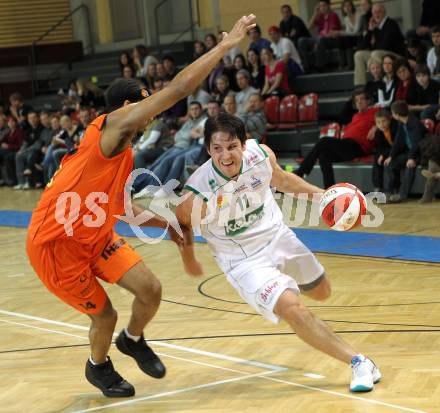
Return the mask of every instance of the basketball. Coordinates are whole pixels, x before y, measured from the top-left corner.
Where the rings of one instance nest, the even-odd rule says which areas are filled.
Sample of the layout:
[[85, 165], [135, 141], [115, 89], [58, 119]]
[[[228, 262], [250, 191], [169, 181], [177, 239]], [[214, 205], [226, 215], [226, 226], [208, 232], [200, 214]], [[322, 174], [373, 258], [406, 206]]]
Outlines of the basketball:
[[354, 185], [347, 183], [341, 183], [332, 186], [326, 190], [321, 199], [319, 211], [323, 221], [330, 228], [337, 231], [346, 231], [351, 229], [360, 224], [362, 217], [366, 214], [367, 206], [367, 202], [363, 193]]

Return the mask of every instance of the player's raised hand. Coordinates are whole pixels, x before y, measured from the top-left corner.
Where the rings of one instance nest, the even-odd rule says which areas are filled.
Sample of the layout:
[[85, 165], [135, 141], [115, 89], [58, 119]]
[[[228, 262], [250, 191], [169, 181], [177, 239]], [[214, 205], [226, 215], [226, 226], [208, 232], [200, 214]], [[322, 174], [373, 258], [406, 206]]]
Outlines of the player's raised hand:
[[223, 37], [221, 44], [229, 48], [232, 48], [236, 46], [243, 40], [247, 33], [250, 29], [256, 26], [256, 17], [253, 13], [247, 16], [244, 16], [237, 21], [234, 26], [229, 33], [224, 32], [222, 33]]

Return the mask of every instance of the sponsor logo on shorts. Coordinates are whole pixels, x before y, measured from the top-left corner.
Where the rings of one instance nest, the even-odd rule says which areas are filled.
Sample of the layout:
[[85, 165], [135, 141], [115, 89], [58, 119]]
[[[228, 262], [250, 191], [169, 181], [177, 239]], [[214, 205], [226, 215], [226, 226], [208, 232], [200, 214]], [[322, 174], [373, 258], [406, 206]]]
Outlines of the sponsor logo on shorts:
[[101, 254], [101, 257], [105, 260], [107, 260], [121, 247], [126, 244], [126, 241], [122, 238], [120, 238], [109, 246], [107, 242], [106, 246]]
[[274, 293], [279, 286], [279, 281], [275, 281], [261, 288], [258, 292], [258, 297], [261, 302], [265, 305], [268, 305], [272, 301]]

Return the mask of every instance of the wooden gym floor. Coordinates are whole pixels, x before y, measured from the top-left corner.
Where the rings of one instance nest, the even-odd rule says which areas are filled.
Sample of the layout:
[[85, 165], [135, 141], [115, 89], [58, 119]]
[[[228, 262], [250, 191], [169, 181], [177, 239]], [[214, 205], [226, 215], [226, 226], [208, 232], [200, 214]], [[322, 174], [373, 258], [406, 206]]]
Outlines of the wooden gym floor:
[[[0, 226], [0, 375], [3, 389], [0, 395], [0, 412], [40, 413], [65, 412], [241, 412], [343, 413], [440, 412], [440, 264], [324, 254], [317, 254], [333, 282], [333, 296], [325, 303], [315, 303], [305, 298], [313, 311], [360, 351], [372, 357], [383, 373], [383, 381], [369, 394], [352, 394], [347, 390], [351, 372], [348, 367], [310, 348], [297, 338], [284, 323], [277, 326], [254, 314], [252, 309], [243, 303], [216, 266], [205, 244], [197, 244], [197, 252], [204, 265], [205, 277], [193, 280], [183, 273], [176, 248], [168, 240], [155, 245], [147, 245], [134, 238], [128, 239], [163, 283], [163, 301], [156, 317], [146, 330], [146, 338], [156, 341], [151, 345], [161, 356], [169, 371], [163, 380], [155, 380], [141, 373], [133, 361], [119, 353], [112, 345], [110, 355], [118, 371], [136, 387], [136, 397], [121, 400], [104, 398], [84, 377], [84, 366], [89, 353], [87, 345], [88, 318], [69, 308], [45, 289], [28, 264], [24, 246], [26, 230]], [[377, 232], [440, 236], [438, 203], [422, 206], [410, 201], [406, 204], [382, 206], [385, 216], [384, 226], [373, 230]], [[39, 191], [17, 192], [1, 188], [0, 193], [0, 209], [31, 210], [39, 197]], [[107, 290], [119, 315], [117, 331], [125, 326], [130, 312], [131, 296], [117, 286], [108, 286]]]

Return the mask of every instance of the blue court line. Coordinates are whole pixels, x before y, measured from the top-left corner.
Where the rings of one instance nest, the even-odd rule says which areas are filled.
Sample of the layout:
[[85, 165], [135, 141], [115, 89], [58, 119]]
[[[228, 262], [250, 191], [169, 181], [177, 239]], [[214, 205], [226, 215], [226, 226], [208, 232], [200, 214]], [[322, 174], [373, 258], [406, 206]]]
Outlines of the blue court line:
[[[295, 232], [300, 240], [314, 252], [351, 255], [427, 262], [440, 263], [440, 237], [434, 237], [391, 234], [356, 232], [339, 232], [328, 230], [296, 228]], [[0, 226], [26, 228], [29, 223], [31, 212], [0, 210]], [[128, 237], [136, 236], [126, 223], [118, 222], [115, 229], [120, 235]], [[163, 232], [161, 228], [143, 227], [143, 231], [147, 237], [159, 237]], [[196, 237], [196, 242], [207, 242], [201, 237]]]

